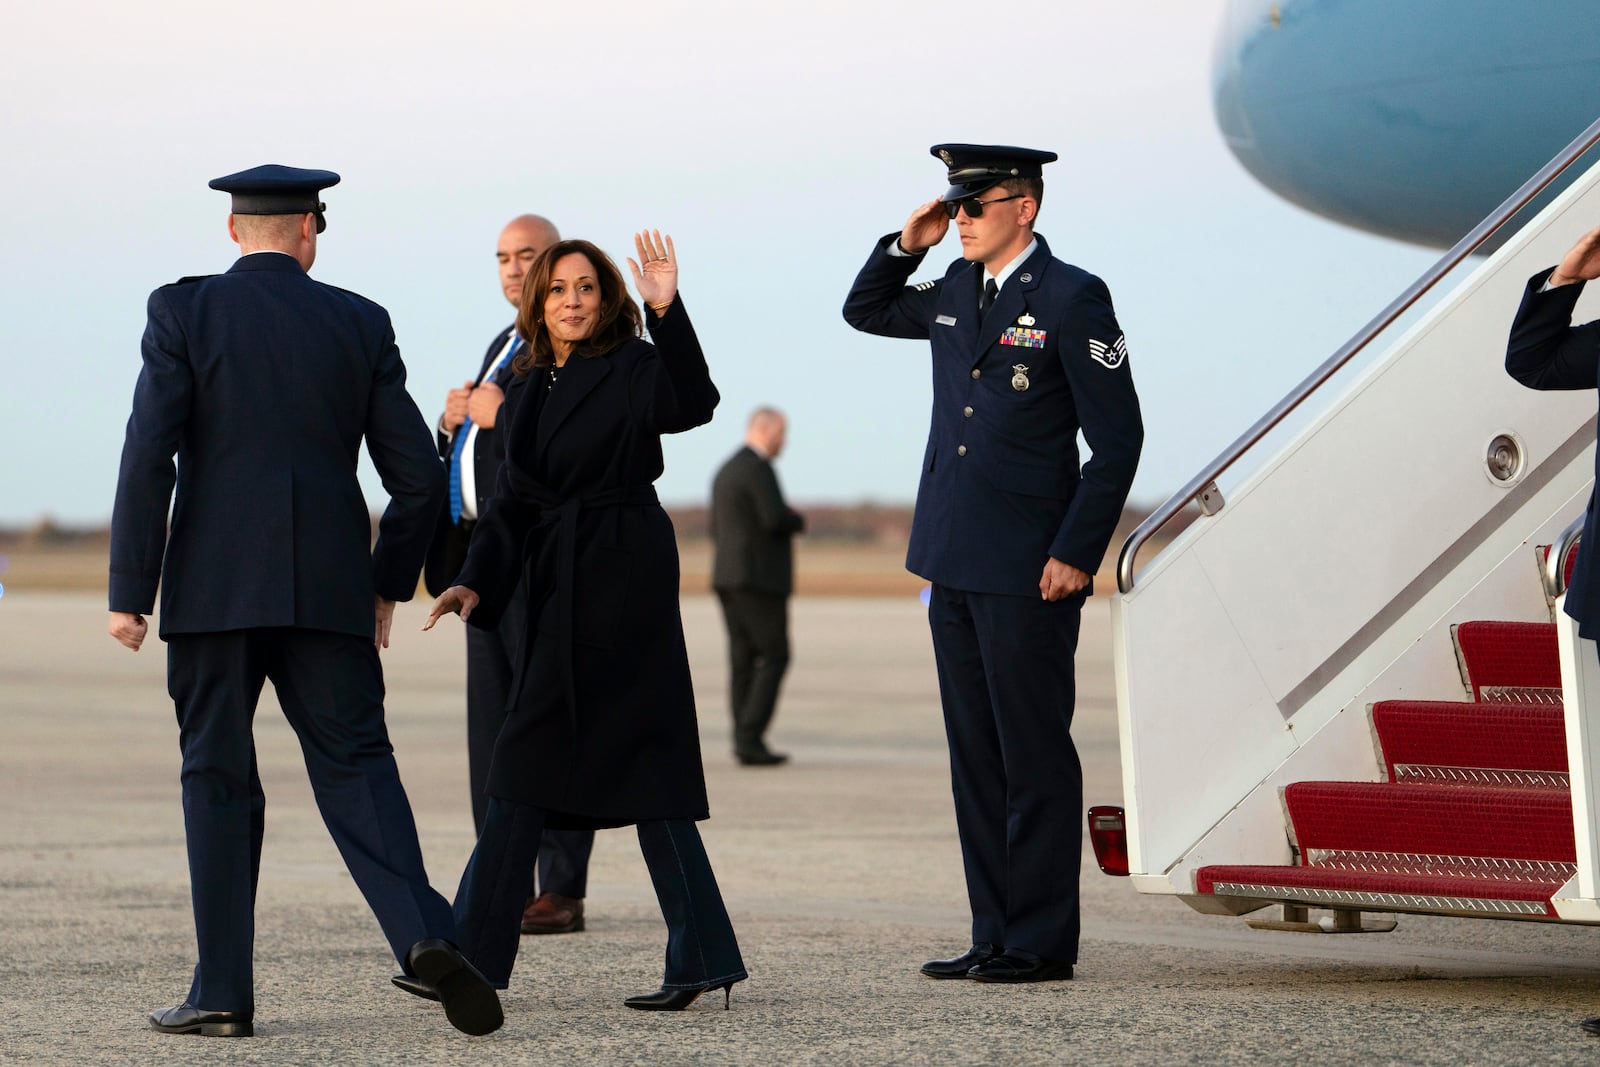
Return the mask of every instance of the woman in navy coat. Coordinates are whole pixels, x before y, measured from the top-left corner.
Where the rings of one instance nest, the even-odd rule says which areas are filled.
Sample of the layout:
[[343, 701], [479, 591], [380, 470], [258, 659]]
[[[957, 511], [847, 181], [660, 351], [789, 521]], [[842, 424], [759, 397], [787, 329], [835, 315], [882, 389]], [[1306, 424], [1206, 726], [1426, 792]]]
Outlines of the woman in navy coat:
[[[635, 236], [640, 262], [628, 261], [646, 314], [629, 299], [621, 272], [595, 245], [563, 240], [543, 253], [526, 276], [518, 319], [521, 349], [502, 413], [507, 458], [455, 584], [436, 599], [425, 628], [453, 610], [472, 625], [495, 626], [521, 573], [529, 580], [529, 619], [510, 711], [490, 764], [488, 817], [454, 903], [464, 951], [491, 982], [504, 989], [518, 948], [520, 914], [543, 828], [595, 828], [634, 824], [669, 930], [664, 981], [659, 992], [626, 1000], [630, 1008], [681, 1010], [707, 988], [727, 988], [747, 975], [695, 823], [709, 816], [693, 697], [678, 600], [679, 564], [673, 528], [652, 487], [663, 468], [660, 436], [706, 424], [720, 398], [677, 290], [673, 243], [649, 232]], [[642, 321], [656, 344], [640, 339]]]

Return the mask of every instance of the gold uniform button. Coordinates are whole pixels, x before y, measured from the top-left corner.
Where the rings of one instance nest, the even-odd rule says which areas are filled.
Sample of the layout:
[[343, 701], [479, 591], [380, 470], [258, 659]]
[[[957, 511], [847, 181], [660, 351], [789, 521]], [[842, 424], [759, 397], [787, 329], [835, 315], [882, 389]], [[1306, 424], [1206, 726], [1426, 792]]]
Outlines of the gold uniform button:
[[963, 410], [964, 416], [969, 418], [974, 414], [974, 409], [970, 406], [966, 406]]
[[968, 450], [965, 445], [960, 445], [957, 450], [958, 456], [965, 456]]
[[981, 376], [981, 370], [975, 367], [971, 372], [971, 379], [979, 379]]

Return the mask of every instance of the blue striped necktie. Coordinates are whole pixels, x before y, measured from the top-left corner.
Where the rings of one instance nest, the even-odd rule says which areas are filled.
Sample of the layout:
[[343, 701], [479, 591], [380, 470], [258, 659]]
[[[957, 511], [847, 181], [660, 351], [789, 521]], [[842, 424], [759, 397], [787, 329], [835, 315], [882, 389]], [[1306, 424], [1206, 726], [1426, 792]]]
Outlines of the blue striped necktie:
[[[461, 481], [461, 465], [464, 448], [473, 424], [468, 416], [457, 429], [453, 444], [449, 469], [449, 505], [452, 524], [460, 524], [463, 509], [463, 501]], [[513, 339], [510, 347], [502, 360], [496, 363], [484, 380], [489, 381], [494, 378], [499, 368], [515, 358], [523, 341], [518, 337]]]

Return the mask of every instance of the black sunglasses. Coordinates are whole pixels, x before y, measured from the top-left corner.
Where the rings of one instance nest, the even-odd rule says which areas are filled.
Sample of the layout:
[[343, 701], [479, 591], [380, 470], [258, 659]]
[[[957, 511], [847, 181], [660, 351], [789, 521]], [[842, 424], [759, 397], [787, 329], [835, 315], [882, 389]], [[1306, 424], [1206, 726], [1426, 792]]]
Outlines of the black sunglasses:
[[964, 209], [968, 217], [972, 219], [980, 218], [987, 205], [1001, 203], [1022, 198], [1027, 194], [1016, 194], [986, 201], [979, 199], [976, 195], [958, 200], [944, 202], [943, 206], [949, 218], [954, 220], [959, 210]]

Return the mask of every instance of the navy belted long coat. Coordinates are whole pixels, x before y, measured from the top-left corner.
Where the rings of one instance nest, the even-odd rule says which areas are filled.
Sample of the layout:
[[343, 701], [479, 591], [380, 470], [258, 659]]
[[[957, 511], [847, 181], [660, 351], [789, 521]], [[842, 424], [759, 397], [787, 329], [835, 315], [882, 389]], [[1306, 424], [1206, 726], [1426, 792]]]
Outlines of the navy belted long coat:
[[655, 819], [708, 817], [693, 694], [679, 606], [679, 562], [674, 530], [652, 487], [664, 468], [660, 436], [708, 423], [720, 398], [680, 297], [659, 318], [646, 311], [654, 344], [634, 338], [604, 356], [568, 359], [554, 382], [545, 367], [511, 381], [500, 417], [506, 451], [494, 497], [478, 520], [458, 582], [482, 597], [468, 623], [486, 628], [496, 625], [521, 574], [528, 579], [529, 620], [510, 712], [497, 742], [489, 778], [489, 794], [547, 809], [549, 827], [566, 828], [614, 826]]

